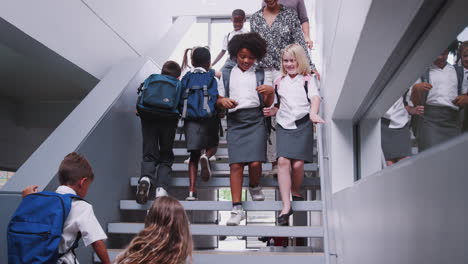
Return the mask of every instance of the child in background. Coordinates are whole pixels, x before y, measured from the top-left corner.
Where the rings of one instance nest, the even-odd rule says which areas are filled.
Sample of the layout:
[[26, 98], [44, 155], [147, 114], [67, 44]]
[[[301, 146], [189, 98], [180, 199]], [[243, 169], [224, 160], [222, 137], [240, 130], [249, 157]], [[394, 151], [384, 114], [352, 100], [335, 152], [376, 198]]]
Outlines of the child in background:
[[[231, 19], [234, 30], [230, 32], [226, 35], [225, 36], [223, 40], [222, 49], [218, 55], [213, 62], [212, 65], [213, 66], [223, 57], [227, 50], [228, 44], [229, 42], [235, 35], [245, 33], [247, 32], [243, 27], [246, 20], [245, 12], [243, 10], [239, 9], [235, 9], [232, 13]], [[223, 67], [229, 66], [231, 67], [235, 65], [235, 58], [232, 58], [232, 55], [228, 53], [228, 58], [225, 63]]]
[[454, 99], [453, 103], [457, 106], [462, 107], [462, 132], [468, 132], [468, 41], [465, 41], [460, 44], [459, 51], [460, 56], [461, 60], [461, 66], [455, 65], [456, 70], [463, 70], [463, 81], [461, 89], [461, 94]]
[[[140, 204], [144, 204], [148, 201], [148, 196], [151, 185], [156, 186], [156, 197], [167, 196], [167, 190], [172, 170], [172, 165], [174, 160], [173, 145], [178, 121], [178, 117], [169, 117], [157, 116], [151, 113], [138, 112], [141, 120], [141, 125], [143, 141], [143, 160], [141, 164], [141, 174], [136, 194], [136, 201]], [[162, 66], [161, 74], [164, 79], [174, 85], [174, 90], [180, 83], [179, 78], [181, 74], [181, 69], [178, 63], [172, 61], [168, 61]]]
[[227, 139], [230, 170], [230, 183], [233, 206], [230, 219], [227, 221], [227, 225], [239, 225], [241, 221], [245, 219], [245, 213], [242, 208], [241, 197], [245, 164], [249, 166], [249, 191], [254, 201], [260, 201], [265, 199], [259, 184], [262, 171], [262, 163], [266, 161], [266, 139], [267, 135], [265, 121], [262, 108], [271, 106], [274, 100], [274, 92], [271, 79], [267, 79], [262, 69], [254, 67], [256, 60], [263, 58], [266, 53], [266, 42], [256, 33], [246, 33], [234, 36], [228, 46], [228, 50], [231, 55], [236, 56], [237, 64], [231, 68], [227, 68], [222, 71], [222, 76], [218, 86], [219, 93], [218, 106], [228, 110], [227, 119]]
[[[86, 246], [91, 245], [98, 256], [102, 263], [111, 264], [104, 241], [107, 237], [102, 228], [97, 220], [92, 207], [89, 203], [83, 200], [72, 200], [71, 208], [63, 226], [62, 238], [59, 245], [59, 255], [63, 254], [56, 263], [78, 263], [73, 250], [70, 250], [75, 243], [79, 232]], [[59, 169], [58, 174], [60, 185], [55, 192], [61, 194], [73, 194], [83, 198], [87, 195], [90, 186], [94, 178], [94, 173], [88, 161], [83, 156], [74, 152], [67, 155], [61, 163]], [[38, 192], [38, 185], [33, 185], [26, 188], [22, 191], [23, 197]]]
[[[318, 91], [317, 82], [309, 75], [310, 68], [305, 51], [299, 44], [290, 44], [283, 50], [281, 58], [281, 64], [282, 76], [275, 81], [275, 89], [277, 93], [279, 108], [276, 116], [277, 124], [276, 130], [277, 134], [278, 178], [279, 185], [283, 207], [278, 218], [278, 225], [288, 225], [289, 216], [293, 213], [290, 200], [290, 194], [292, 193], [293, 200], [304, 200], [300, 193], [300, 187], [302, 183], [304, 175], [304, 162], [313, 162], [313, 147], [314, 143], [313, 128], [313, 123], [324, 123], [324, 121], [318, 114], [320, 103], [320, 97]], [[292, 171], [292, 182], [291, 179], [291, 169]]]
[[160, 197], [155, 200], [145, 219], [145, 227], [130, 243], [127, 247], [117, 258], [115, 264], [156, 263], [161, 264], [180, 264], [191, 263], [191, 257], [193, 248], [193, 244], [189, 226], [189, 220], [182, 205], [176, 199], [169, 197]]
[[[219, 140], [219, 135], [220, 121], [213, 108], [214, 114], [207, 118], [190, 118], [183, 113], [187, 111], [188, 116], [191, 110], [196, 110], [197, 106], [191, 107], [186, 104], [183, 97], [180, 101], [183, 114], [186, 148], [190, 153], [189, 166], [189, 177], [190, 181], [189, 194], [186, 200], [191, 201], [197, 200], [196, 187], [196, 179], [198, 171], [198, 163], [200, 163], [201, 169], [201, 177], [203, 181], [208, 181], [211, 177], [210, 158], [216, 153]], [[218, 96], [217, 82], [214, 76], [214, 71], [210, 69], [211, 56], [209, 50], [204, 47], [197, 47], [192, 49], [186, 49], [182, 66], [184, 70], [188, 64], [188, 52], [191, 50], [191, 63], [194, 68], [185, 74], [182, 80], [182, 96], [186, 96], [186, 102], [190, 102], [190, 97], [195, 90], [195, 86], [203, 87], [207, 86], [208, 105], [212, 101], [214, 109], [214, 106]], [[205, 153], [201, 155], [203, 149]]]

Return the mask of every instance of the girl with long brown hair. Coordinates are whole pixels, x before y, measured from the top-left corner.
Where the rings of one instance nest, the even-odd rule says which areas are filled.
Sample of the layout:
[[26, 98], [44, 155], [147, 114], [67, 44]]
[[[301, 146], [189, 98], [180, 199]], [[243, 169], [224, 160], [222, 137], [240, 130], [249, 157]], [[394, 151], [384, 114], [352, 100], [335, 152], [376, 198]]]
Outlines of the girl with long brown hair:
[[178, 264], [191, 263], [193, 244], [191, 234], [189, 228], [189, 222], [183, 206], [176, 199], [166, 196], [158, 198], [154, 201], [150, 210], [145, 219], [145, 228], [131, 241], [129, 246], [118, 256], [115, 262], [117, 264], [148, 264], [152, 263], [165, 264]]

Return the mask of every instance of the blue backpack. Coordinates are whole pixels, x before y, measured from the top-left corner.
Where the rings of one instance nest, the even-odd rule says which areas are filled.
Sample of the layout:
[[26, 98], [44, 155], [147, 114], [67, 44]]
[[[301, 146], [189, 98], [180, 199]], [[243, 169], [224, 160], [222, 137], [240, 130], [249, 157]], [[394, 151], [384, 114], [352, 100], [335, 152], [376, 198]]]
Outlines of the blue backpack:
[[80, 232], [72, 247], [62, 254], [59, 254], [58, 248], [63, 230], [64, 223], [67, 218], [71, 208], [72, 199], [84, 200], [74, 194], [60, 194], [53, 192], [40, 192], [28, 195], [24, 198], [15, 212], [9, 223], [7, 231], [8, 255], [8, 264], [33, 264], [46, 263], [55, 264], [60, 257], [71, 251], [78, 247], [78, 242], [81, 237]]
[[194, 70], [196, 71], [186, 73], [181, 82], [183, 91], [182, 114], [182, 118], [185, 120], [198, 120], [207, 119], [218, 115], [215, 107], [218, 96], [217, 82], [214, 76], [214, 71], [212, 70], [206, 72]]
[[141, 117], [143, 115], [149, 116], [166, 118], [178, 118], [180, 115], [178, 107], [181, 94], [181, 82], [176, 78], [171, 76], [159, 74], [152, 74], [142, 83], [138, 89], [139, 96], [137, 102], [136, 108]]

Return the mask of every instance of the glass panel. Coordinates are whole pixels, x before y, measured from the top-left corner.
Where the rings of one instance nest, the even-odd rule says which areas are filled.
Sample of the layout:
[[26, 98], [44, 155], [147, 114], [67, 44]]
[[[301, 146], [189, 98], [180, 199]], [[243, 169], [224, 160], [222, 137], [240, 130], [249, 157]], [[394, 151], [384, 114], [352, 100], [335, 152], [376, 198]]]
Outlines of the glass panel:
[[381, 143], [386, 165], [390, 166], [397, 162], [454, 138], [468, 130], [468, 27], [458, 36], [457, 40], [447, 45], [447, 48], [434, 58], [433, 62], [406, 92], [388, 110], [381, 119]]
[[14, 172], [6, 171], [0, 171], [0, 187], [1, 189], [12, 176], [13, 178]]

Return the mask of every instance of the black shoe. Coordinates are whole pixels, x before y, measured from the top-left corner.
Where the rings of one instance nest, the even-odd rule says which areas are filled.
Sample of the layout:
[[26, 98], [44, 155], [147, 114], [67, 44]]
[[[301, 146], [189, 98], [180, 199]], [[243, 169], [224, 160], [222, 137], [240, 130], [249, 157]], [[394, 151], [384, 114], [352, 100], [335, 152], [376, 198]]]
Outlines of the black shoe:
[[277, 221], [278, 219], [278, 225], [283, 226], [285, 226], [289, 225], [289, 218], [293, 213], [292, 207], [287, 214], [285, 214], [278, 216]]
[[146, 204], [147, 200], [148, 202], [148, 198], [150, 187], [150, 183], [146, 180], [140, 180], [139, 184], [137, 188], [136, 197], [136, 202], [140, 204]]
[[305, 201], [305, 199], [303, 197], [299, 196], [294, 196], [293, 194], [292, 199], [294, 201]]

